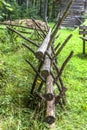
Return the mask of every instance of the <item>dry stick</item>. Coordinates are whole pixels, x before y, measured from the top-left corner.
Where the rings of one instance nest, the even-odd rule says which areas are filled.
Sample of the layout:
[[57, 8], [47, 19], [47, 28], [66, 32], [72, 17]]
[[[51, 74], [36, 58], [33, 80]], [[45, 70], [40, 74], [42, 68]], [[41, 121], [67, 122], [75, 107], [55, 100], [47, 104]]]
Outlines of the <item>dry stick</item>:
[[32, 20], [40, 30], [43, 34], [45, 38], [46, 35], [42, 29], [35, 20], [33, 17]]
[[62, 91], [60, 84], [56, 81], [55, 80], [56, 78], [52, 72], [53, 71], [50, 72], [54, 80], [54, 82], [57, 86], [60, 92]]
[[50, 93], [44, 94], [42, 94], [38, 92], [36, 94], [42, 99], [46, 100], [47, 101], [51, 101], [54, 97], [55, 96]]
[[60, 33], [54, 38], [57, 39], [58, 39], [60, 35]]
[[[63, 90], [67, 90], [64, 86], [63, 82], [60, 76], [59, 78], [60, 84], [56, 81], [55, 82], [55, 77], [53, 73], [51, 71], [51, 74], [54, 80], [54, 83], [57, 85], [58, 89], [60, 92], [58, 96], [56, 96], [55, 101], [56, 105], [58, 102], [59, 104], [63, 109], [62, 103], [63, 102], [64, 105], [66, 101], [65, 98], [65, 92], [67, 92]], [[62, 99], [62, 101], [61, 103], [60, 99]], [[59, 85], [61, 84], [61, 86]]]
[[73, 55], [74, 52], [72, 50], [69, 55], [65, 60], [63, 63], [59, 73], [59, 74], [58, 78], [61, 74], [62, 76], [62, 73], [66, 65]]
[[56, 53], [56, 54], [53, 58], [53, 59], [57, 56], [58, 56], [65, 46], [66, 44], [72, 36], [72, 34], [70, 34], [65, 40], [61, 46]]
[[0, 22], [0, 24], [5, 25], [14, 26], [24, 28], [29, 29], [33, 29], [33, 30], [35, 29], [25, 26], [19, 25], [7, 23]]
[[[31, 94], [33, 94], [35, 87], [38, 77], [38, 74], [36, 73], [34, 80], [32, 85]], [[42, 61], [41, 61], [38, 68], [38, 72], [40, 72], [41, 67], [43, 63]], [[40, 91], [42, 87], [43, 86], [40, 87], [39, 85], [40, 88], [37, 90]], [[41, 82], [40, 86], [42, 84]]]
[[54, 49], [56, 51], [59, 47], [61, 44], [59, 42]]
[[35, 56], [35, 53], [33, 49], [28, 45], [26, 43], [22, 43], [22, 45], [29, 49]]
[[37, 96], [39, 96], [42, 100], [46, 100], [43, 94], [37, 92], [37, 94], [36, 92]]
[[43, 35], [40, 34], [36, 27], [36, 25], [34, 21], [32, 19], [34, 26], [35, 24], [35, 29], [39, 36], [44, 40], [44, 39]]
[[31, 63], [29, 60], [25, 60], [33, 69], [38, 75], [42, 80], [43, 81], [45, 82], [45, 80], [39, 73], [36, 69]]
[[31, 43], [32, 44], [37, 47], [39, 47], [39, 45], [35, 43], [35, 42], [28, 38], [27, 38], [23, 35], [14, 29], [10, 27], [7, 26], [7, 28], [13, 32], [15, 32], [16, 33], [24, 39]]
[[64, 13], [63, 14], [62, 18], [59, 19], [56, 25], [56, 27], [52, 34], [52, 39], [53, 39], [57, 32], [61, 24], [67, 15], [68, 12], [71, 5], [73, 1], [74, 0], [70, 0], [70, 1]]
[[[56, 77], [56, 80], [59, 78], [60, 79], [60, 76], [62, 75], [62, 73], [67, 63], [68, 63], [68, 61], [71, 59], [72, 56], [72, 57], [74, 52], [72, 51], [70, 52], [69, 56], [66, 58], [66, 60], [63, 62], [61, 69], [59, 70], [58, 66], [55, 64], [55, 62], [53, 64], [54, 65], [58, 73], [58, 76]], [[63, 86], [62, 82], [61, 82], [62, 86]], [[60, 80], [60, 81], [62, 81]]]
[[37, 31], [38, 36], [40, 36], [43, 41], [44, 39], [44, 38], [35, 27], [36, 33]]
[[44, 83], [42, 80], [37, 90], [37, 92], [40, 92]]
[[47, 49], [49, 48], [49, 45], [50, 47], [53, 42], [55, 38], [55, 36], [61, 24], [65, 18], [71, 5], [73, 0], [70, 0], [70, 1], [66, 9], [66, 10], [63, 15], [61, 19], [60, 18], [56, 25], [56, 27], [53, 32], [50, 39]]
[[[51, 49], [52, 47], [53, 56], [55, 56], [55, 51], [53, 47], [53, 43], [52, 45]], [[57, 57], [54, 58], [56, 59], [54, 59], [57, 65]], [[53, 60], [53, 59], [52, 58], [52, 60]]]
[[19, 30], [16, 30], [20, 32], [20, 33], [31, 34], [31, 32], [27, 32]]
[[[60, 92], [60, 93], [65, 89], [66, 89], [63, 82], [61, 77], [56, 78], [55, 79], [55, 77], [51, 71], [51, 73], [57, 86]], [[53, 64], [58, 74], [59, 74], [60, 71], [58, 67], [55, 63], [54, 61]], [[64, 97], [64, 98], [62, 98], [64, 105], [66, 101], [65, 102], [65, 96]], [[57, 82], [57, 79], [59, 78], [60, 84]], [[60, 101], [60, 105], [63, 105], [61, 103]], [[65, 94], [64, 92], [63, 94], [64, 96]], [[61, 88], [60, 86], [61, 83]], [[56, 82], [55, 80], [56, 79]]]

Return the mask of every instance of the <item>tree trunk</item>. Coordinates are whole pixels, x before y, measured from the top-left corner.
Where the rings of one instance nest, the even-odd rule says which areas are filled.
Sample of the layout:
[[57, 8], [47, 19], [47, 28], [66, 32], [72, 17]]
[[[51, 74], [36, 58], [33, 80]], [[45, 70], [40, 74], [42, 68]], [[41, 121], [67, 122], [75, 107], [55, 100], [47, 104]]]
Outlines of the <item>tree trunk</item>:
[[31, 0], [26, 0], [26, 5], [27, 9], [28, 9], [30, 1]]
[[47, 23], [47, 18], [48, 6], [48, 0], [46, 0], [45, 5], [45, 20]]

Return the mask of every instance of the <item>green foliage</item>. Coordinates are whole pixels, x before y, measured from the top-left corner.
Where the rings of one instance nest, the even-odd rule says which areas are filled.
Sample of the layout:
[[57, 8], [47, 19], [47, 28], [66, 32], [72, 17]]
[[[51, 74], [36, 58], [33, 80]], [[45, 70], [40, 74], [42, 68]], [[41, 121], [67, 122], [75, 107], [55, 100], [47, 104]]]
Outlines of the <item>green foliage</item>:
[[10, 13], [14, 10], [13, 9], [9, 3], [5, 2], [5, 0], [0, 0], [0, 9], [1, 7], [0, 12], [0, 20], [4, 20], [5, 17], [8, 17], [9, 13]]

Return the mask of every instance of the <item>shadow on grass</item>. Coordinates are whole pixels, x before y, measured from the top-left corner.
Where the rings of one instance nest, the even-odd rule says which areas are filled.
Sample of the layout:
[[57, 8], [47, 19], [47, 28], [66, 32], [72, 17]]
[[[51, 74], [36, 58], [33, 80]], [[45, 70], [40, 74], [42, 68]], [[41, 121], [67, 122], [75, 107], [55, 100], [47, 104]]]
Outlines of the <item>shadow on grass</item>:
[[81, 59], [87, 60], [87, 54], [86, 54], [79, 53], [73, 56], [78, 57]]

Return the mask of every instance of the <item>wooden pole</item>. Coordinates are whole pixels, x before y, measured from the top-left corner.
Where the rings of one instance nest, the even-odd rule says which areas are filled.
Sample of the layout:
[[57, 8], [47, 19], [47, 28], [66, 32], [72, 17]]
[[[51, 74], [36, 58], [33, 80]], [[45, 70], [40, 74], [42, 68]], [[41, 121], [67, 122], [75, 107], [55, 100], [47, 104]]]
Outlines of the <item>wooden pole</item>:
[[42, 59], [43, 58], [45, 53], [47, 49], [48, 44], [50, 40], [51, 33], [51, 29], [50, 29], [42, 44], [39, 48], [36, 53], [36, 57], [39, 59]]
[[[55, 122], [55, 97], [52, 97], [54, 98], [50, 101], [47, 101], [47, 106], [46, 115], [45, 122], [46, 122], [51, 125], [52, 124]], [[53, 84], [53, 79], [51, 75], [50, 74], [47, 78], [46, 85], [46, 92], [48, 93], [52, 93], [50, 94], [54, 95], [54, 91], [53, 93], [54, 90], [53, 87], [54, 89]]]
[[[51, 67], [51, 61], [48, 55], [45, 55], [45, 57], [43, 65], [41, 69], [41, 73], [42, 77], [44, 77], [45, 80], [50, 73]], [[51, 56], [52, 51], [51, 47], [50, 47], [47, 52], [49, 52], [47, 53]]]
[[16, 30], [8, 26], [6, 27], [13, 32], [15, 32], [16, 33], [24, 39], [31, 43], [32, 44], [37, 47], [39, 47], [39, 45], [30, 39], [26, 37]]

